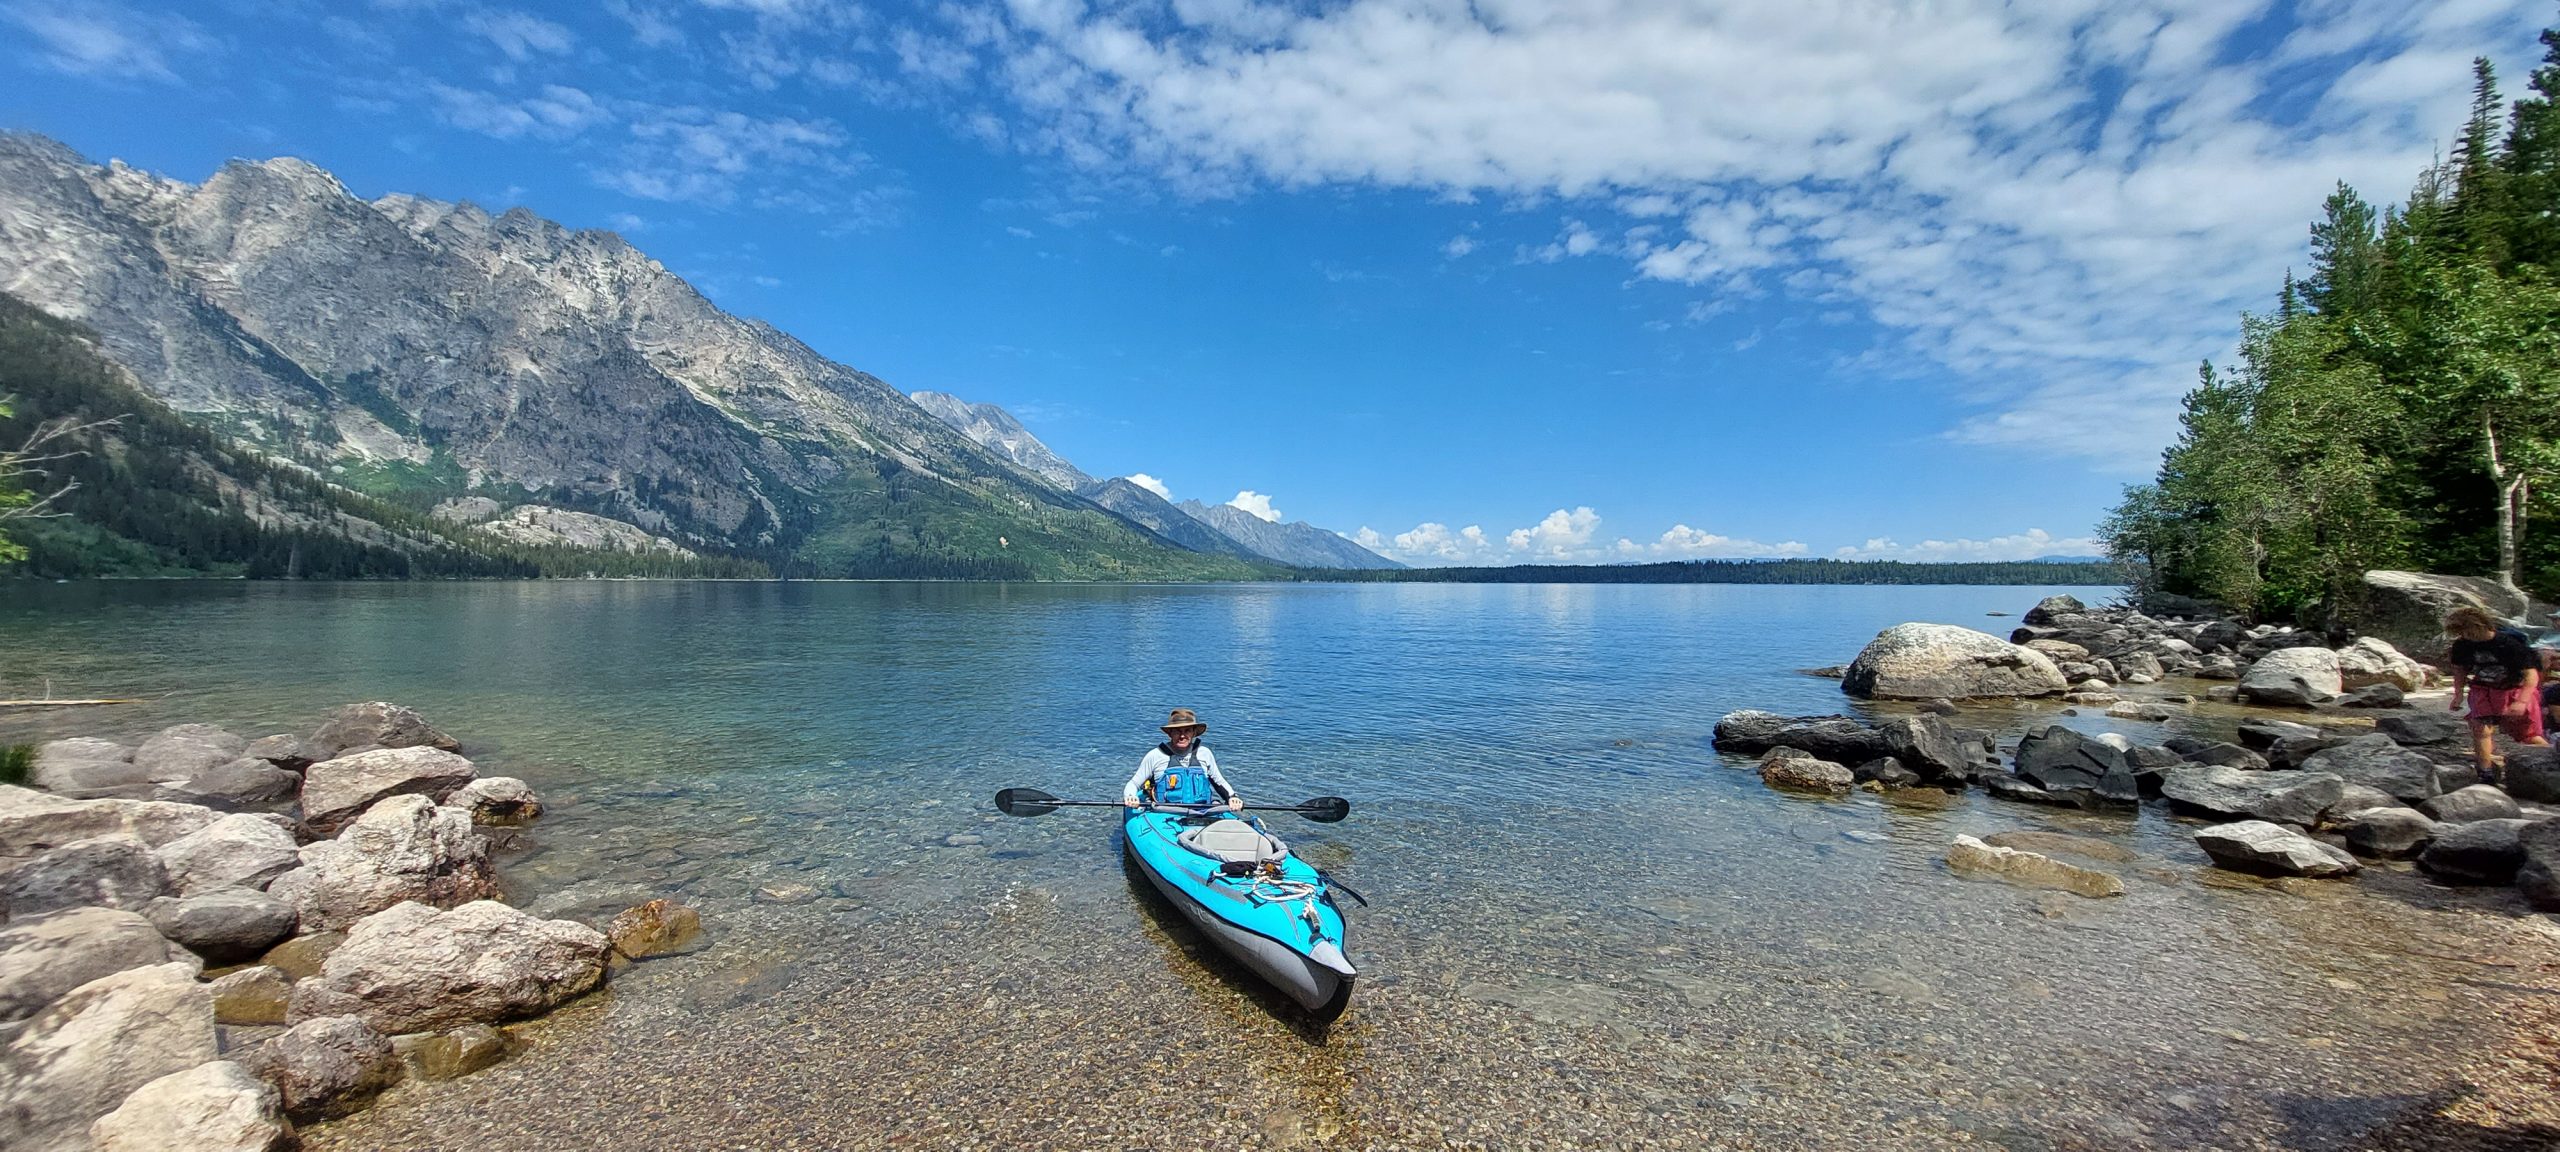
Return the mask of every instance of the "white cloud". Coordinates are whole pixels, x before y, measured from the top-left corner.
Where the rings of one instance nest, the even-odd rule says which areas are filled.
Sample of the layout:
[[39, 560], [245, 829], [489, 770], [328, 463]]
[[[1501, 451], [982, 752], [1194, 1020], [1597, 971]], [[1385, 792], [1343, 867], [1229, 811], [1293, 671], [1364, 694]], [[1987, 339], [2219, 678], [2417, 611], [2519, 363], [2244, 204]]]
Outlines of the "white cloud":
[[1774, 544], [1719, 535], [1692, 528], [1684, 524], [1676, 524], [1645, 549], [1650, 558], [1668, 560], [1727, 558], [1760, 558], [1802, 556], [1808, 552], [1807, 545], [1797, 541], [1786, 541]]
[[1170, 502], [1173, 498], [1170, 488], [1162, 481], [1145, 473], [1132, 473], [1124, 479]]
[[1451, 237], [1441, 248], [1441, 252], [1449, 259], [1460, 259], [1472, 253], [1477, 247], [1476, 241], [1465, 235]]
[[1679, 523], [1644, 545], [1623, 537], [1610, 542], [1598, 532], [1603, 518], [1588, 505], [1552, 511], [1536, 525], [1513, 530], [1497, 540], [1478, 525], [1455, 530], [1439, 522], [1425, 522], [1410, 531], [1389, 536], [1365, 527], [1351, 537], [1363, 546], [1393, 559], [1421, 566], [1449, 566], [1536, 563], [1591, 564], [1729, 558], [1759, 558], [1807, 555], [1807, 545], [1793, 540], [1774, 544], [1714, 534]]
[[40, 3], [29, 1], [0, 5], [0, 17], [27, 30], [38, 61], [52, 70], [72, 75], [111, 80], [146, 80], [175, 84], [180, 79], [170, 64], [171, 56], [211, 51], [217, 43], [192, 22], [176, 15], [134, 12], [119, 4], [100, 2]]
[[525, 13], [505, 10], [483, 9], [469, 12], [463, 19], [464, 28], [488, 41], [511, 60], [520, 63], [528, 61], [537, 55], [555, 55], [567, 53], [574, 46], [575, 38], [565, 27]]
[[436, 116], [451, 126], [504, 139], [528, 136], [541, 139], [564, 139], [614, 119], [614, 115], [599, 102], [579, 88], [546, 84], [536, 96], [513, 98], [431, 82], [426, 86], [436, 102]]
[[1226, 503], [1268, 522], [1278, 523], [1283, 519], [1283, 513], [1273, 506], [1271, 496], [1244, 489]]
[[1365, 548], [1404, 563], [1431, 566], [1459, 566], [1496, 563], [1501, 559], [1501, 549], [1480, 526], [1471, 525], [1455, 530], [1442, 523], [1426, 522], [1411, 530], [1389, 537], [1365, 526], [1351, 538]]
[[2104, 549], [2095, 539], [2085, 537], [2057, 538], [2041, 528], [1985, 540], [1959, 538], [1952, 540], [1927, 539], [1913, 545], [1903, 545], [1888, 537], [1871, 538], [1859, 546], [1838, 548], [1834, 553], [1835, 558], [1857, 560], [1887, 559], [1923, 562], [2014, 561], [2049, 556], [2103, 555]]
[[1530, 559], [1560, 562], [1569, 562], [1585, 557], [1600, 522], [1600, 516], [1589, 506], [1581, 506], [1570, 511], [1559, 509], [1552, 512], [1535, 525], [1510, 531], [1504, 539], [1511, 552], [1527, 554]]
[[1560, 198], [1564, 232], [1526, 259], [1619, 253], [1640, 277], [1703, 286], [1718, 298], [1811, 287], [1898, 334], [1889, 356], [1936, 363], [1966, 383], [1961, 438], [2085, 454], [2134, 471], [2147, 466], [2198, 358], [2228, 352], [2239, 308], [2263, 306], [2282, 270], [2303, 260], [2305, 225], [2334, 181], [2344, 177], [2379, 202], [2395, 201], [2463, 115], [2473, 51], [2499, 55], [2515, 89], [2548, 0], [2307, 0], [1982, 0], [1804, 5], [1797, 0], [1590, 0], [1574, 3], [1353, 0], [1304, 7], [1182, 0], [1167, 18], [1161, 6], [1018, 0], [974, 31], [1027, 122], [1014, 138], [1084, 166], [1148, 172], [1195, 192], [1342, 184], [1419, 190], [1457, 201], [1488, 193], [1523, 205]]

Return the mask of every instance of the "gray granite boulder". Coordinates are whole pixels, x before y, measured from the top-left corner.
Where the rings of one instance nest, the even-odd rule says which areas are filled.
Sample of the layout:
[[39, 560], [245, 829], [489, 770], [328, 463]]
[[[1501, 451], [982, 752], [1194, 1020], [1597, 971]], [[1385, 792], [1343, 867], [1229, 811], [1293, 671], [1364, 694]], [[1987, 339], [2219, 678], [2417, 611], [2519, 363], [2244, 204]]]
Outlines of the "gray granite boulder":
[[147, 772], [133, 763], [133, 749], [109, 740], [87, 738], [74, 738], [48, 742], [38, 746], [28, 780], [35, 786], [57, 794], [76, 797], [92, 793], [152, 783]]
[[2071, 797], [2086, 807], [2101, 804], [2133, 805], [2141, 799], [2140, 787], [2126, 749], [2059, 726], [2050, 726], [2041, 732], [2029, 734], [2020, 741], [2015, 759], [2015, 776], [2053, 795]]
[[437, 1030], [469, 1023], [490, 1023], [540, 1014], [597, 986], [603, 979], [610, 945], [603, 933], [571, 921], [539, 920], [496, 901], [478, 901], [445, 911], [407, 902], [364, 919], [328, 958], [319, 977], [296, 986], [291, 1009], [295, 1019], [352, 1012], [388, 1033]]
[[2402, 708], [2407, 701], [2403, 690], [2387, 682], [2352, 689], [2335, 701], [2336, 705], [2343, 708], [2381, 710]]
[[171, 782], [184, 780], [239, 757], [247, 746], [247, 741], [214, 724], [183, 724], [164, 729], [135, 748], [133, 761], [153, 782]]
[[2242, 697], [2255, 703], [2306, 708], [2338, 696], [2343, 690], [2337, 654], [2326, 648], [2292, 647], [2269, 652], [2250, 666], [2239, 683]]
[[2418, 867], [2441, 880], [2456, 884], [2500, 885], [2512, 883], [2525, 859], [2519, 836], [2528, 822], [2520, 819], [2492, 819], [2460, 824], [2439, 824], [2430, 843], [2418, 857]]
[[2422, 747], [2444, 745], [2466, 746], [2470, 740], [2467, 722], [2462, 716], [2441, 710], [2414, 710], [2376, 717], [2376, 730], [2402, 746]]
[[2365, 636], [2336, 652], [2343, 687], [2351, 690], [2374, 686], [2388, 686], [2401, 693], [2418, 691], [2425, 686], [2429, 675], [2426, 668], [2379, 637]]
[[278, 1089], [285, 1112], [299, 1119], [318, 1119], [352, 1112], [400, 1080], [404, 1068], [387, 1035], [351, 1014], [301, 1020], [257, 1050], [250, 1063], [258, 1075]]
[[211, 995], [196, 979], [194, 965], [176, 963], [124, 970], [80, 985], [25, 1022], [0, 1052], [0, 1147], [15, 1152], [86, 1152], [92, 1122], [114, 1110], [135, 1090], [157, 1079], [214, 1060], [218, 1054]]
[[2443, 615], [2454, 607], [2466, 605], [2484, 608], [2499, 619], [2522, 620], [2533, 614], [2533, 605], [2526, 595], [2490, 579], [2374, 569], [2365, 574], [2363, 595], [2350, 601], [2356, 608], [2348, 622], [2362, 633], [2386, 640], [2399, 650], [2421, 661], [2442, 662], [2449, 643], [2442, 630]]
[[2402, 747], [2388, 737], [2378, 734], [2353, 740], [2315, 753], [2302, 761], [2301, 770], [2333, 773], [2346, 782], [2370, 786], [2406, 803], [2417, 803], [2442, 793], [2437, 764], [2426, 756]]
[[2267, 771], [2255, 772], [2216, 765], [2194, 765], [2167, 770], [2160, 794], [2183, 810], [2228, 820], [2253, 819], [2305, 826], [2311, 825], [2344, 795], [2345, 783], [2329, 773]]
[[476, 778], [444, 799], [443, 805], [468, 812], [476, 824], [504, 826], [520, 824], [539, 817], [543, 807], [533, 791], [523, 780], [507, 777]]
[[2518, 833], [2518, 847], [2524, 858], [2515, 878], [2516, 888], [2534, 907], [2545, 912], [2560, 911], [2560, 820], [2529, 821]]
[[163, 897], [144, 907], [143, 913], [165, 938], [184, 946], [213, 964], [229, 964], [256, 958], [281, 941], [294, 935], [298, 917], [294, 907], [264, 892], [235, 888], [212, 891], [182, 898]]
[[1856, 779], [1851, 770], [1839, 764], [1818, 759], [1794, 749], [1781, 748], [1771, 750], [1761, 761], [1759, 772], [1765, 784], [1784, 790], [1823, 793], [1844, 793], [1853, 789]]
[[2252, 718], [2241, 722], [2236, 729], [2237, 740], [2245, 747], [2263, 752], [2282, 740], [2294, 737], [2320, 737], [2327, 734], [2327, 730], [2317, 726], [2267, 718]]
[[301, 864], [299, 847], [293, 835], [272, 820], [249, 814], [228, 815], [203, 828], [161, 846], [156, 852], [177, 894], [190, 895], [225, 888], [263, 889], [272, 879]]
[[2172, 736], [2164, 742], [2166, 749], [2188, 762], [2225, 766], [2255, 771], [2268, 769], [2269, 765], [2264, 755], [2238, 744], [2207, 740], [2183, 734]]
[[2055, 663], [2040, 653], [1977, 631], [1946, 625], [1907, 622], [1883, 631], [1861, 651], [1843, 675], [1843, 690], [1852, 696], [1909, 700], [2057, 696], [2069, 687]]
[[2162, 663], [2155, 654], [2141, 649], [2123, 653], [2113, 658], [2113, 663], [2119, 679], [2126, 683], [2135, 684], [2154, 683], [2167, 675]]
[[460, 743], [432, 726], [416, 711], [390, 702], [370, 702], [343, 707], [308, 738], [309, 752], [315, 761], [322, 761], [356, 748], [398, 749], [424, 746], [449, 752], [459, 751]]
[[2515, 748], [2508, 754], [2505, 773], [2506, 789], [2515, 799], [2537, 803], [2560, 803], [2560, 748], [2544, 746], [2524, 746]]
[[2377, 808], [2407, 808], [2403, 803], [2378, 789], [2362, 784], [2349, 783], [2344, 786], [2340, 797], [2322, 816], [2323, 823], [2336, 824], [2359, 812]]
[[71, 799], [12, 785], [0, 785], [0, 856], [29, 856], [79, 840], [115, 834], [133, 835], [154, 846], [164, 844], [212, 823], [222, 815], [201, 806], [126, 799]]
[[303, 846], [300, 866], [273, 879], [267, 891], [297, 908], [303, 932], [341, 929], [395, 904], [412, 900], [444, 908], [495, 895], [499, 891], [489, 861], [487, 840], [475, 830], [468, 813], [436, 806], [424, 795], [403, 795], [384, 800], [357, 818], [336, 839]]
[[305, 736], [291, 734], [276, 734], [253, 741], [243, 750], [242, 757], [260, 760], [280, 768], [298, 772], [323, 758]]
[[1891, 754], [1873, 727], [1860, 719], [1838, 715], [1789, 717], [1758, 710], [1742, 710], [1726, 714], [1715, 725], [1712, 742], [1717, 751], [1757, 756], [1779, 746], [1797, 749], [1815, 757], [1853, 763]]
[[168, 882], [163, 868], [148, 844], [131, 835], [115, 834], [77, 841], [43, 853], [0, 876], [0, 907], [7, 907], [15, 916], [83, 906], [136, 910], [165, 893]]
[[185, 780], [159, 786], [152, 799], [203, 805], [224, 812], [284, 811], [294, 806], [303, 783], [302, 776], [261, 759], [242, 757], [207, 770]]
[[15, 920], [0, 928], [0, 1024], [27, 1018], [78, 986], [117, 972], [186, 960], [182, 951], [169, 944], [146, 918], [134, 912], [84, 906]]
[[89, 1136], [94, 1152], [274, 1152], [290, 1145], [291, 1127], [281, 1114], [279, 1092], [235, 1062], [216, 1060], [158, 1078], [134, 1090], [121, 1105], [92, 1124]]
[[2047, 626], [2058, 617], [2077, 616], [2087, 613], [2087, 606], [2077, 598], [2068, 594], [2057, 594], [2042, 599], [2021, 616], [2021, 623], [2030, 626]]
[[439, 802], [473, 781], [477, 772], [470, 760], [429, 746], [364, 751], [313, 764], [304, 774], [301, 795], [304, 821], [317, 835], [332, 835], [375, 803], [394, 796], [421, 795]]
[[2360, 855], [2389, 858], [2406, 858], [2423, 849], [2434, 837], [2438, 824], [2419, 811], [2404, 807], [2375, 807], [2357, 812], [2337, 824], [2336, 829], [2346, 840], [2349, 848]]
[[2445, 823], [2464, 823], [2493, 819], [2520, 819], [2523, 814], [2517, 803], [2495, 785], [2473, 784], [2423, 801], [2416, 806], [2434, 820]]
[[2252, 820], [2203, 828], [2194, 832], [2195, 840], [2218, 867], [2261, 874], [2323, 878], [2351, 875], [2362, 867], [2352, 855], [2297, 830], [2274, 823]]

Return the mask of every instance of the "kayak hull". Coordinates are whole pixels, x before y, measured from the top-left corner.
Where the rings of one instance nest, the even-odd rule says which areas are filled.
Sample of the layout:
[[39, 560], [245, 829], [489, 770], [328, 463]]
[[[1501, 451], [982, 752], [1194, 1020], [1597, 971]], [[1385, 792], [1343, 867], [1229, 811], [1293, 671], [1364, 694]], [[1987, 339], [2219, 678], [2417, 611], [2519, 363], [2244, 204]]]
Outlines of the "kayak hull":
[[[1315, 899], [1317, 930], [1311, 931], [1299, 916], [1278, 911], [1279, 905], [1255, 905], [1236, 886], [1214, 875], [1217, 863], [1173, 842], [1169, 818], [1157, 813], [1130, 816], [1123, 840], [1129, 861], [1213, 944], [1307, 1010], [1330, 1018], [1346, 1005], [1357, 975], [1342, 951], [1343, 923], [1328, 894]], [[1284, 876], [1323, 884], [1313, 868], [1292, 856], [1283, 860]]]

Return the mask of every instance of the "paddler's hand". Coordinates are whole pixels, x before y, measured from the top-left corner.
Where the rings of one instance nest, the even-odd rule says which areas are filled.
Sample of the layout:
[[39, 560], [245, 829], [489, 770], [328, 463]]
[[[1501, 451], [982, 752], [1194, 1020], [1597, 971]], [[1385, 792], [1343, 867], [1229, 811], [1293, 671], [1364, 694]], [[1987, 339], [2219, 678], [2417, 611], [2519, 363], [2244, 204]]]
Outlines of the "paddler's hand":
[[1140, 808], [1142, 804], [1140, 800], [1124, 798], [1123, 803], [1124, 807], [1133, 810]]
[[1231, 796], [1225, 807], [1226, 811], [1240, 813], [1246, 807], [1246, 801], [1240, 796]]

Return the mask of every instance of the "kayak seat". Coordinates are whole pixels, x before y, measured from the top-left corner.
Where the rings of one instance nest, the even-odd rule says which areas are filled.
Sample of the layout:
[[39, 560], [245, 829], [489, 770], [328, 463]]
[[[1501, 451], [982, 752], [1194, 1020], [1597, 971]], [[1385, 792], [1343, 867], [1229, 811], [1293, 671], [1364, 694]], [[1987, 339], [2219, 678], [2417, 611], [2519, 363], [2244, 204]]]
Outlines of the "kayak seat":
[[1257, 830], [1242, 820], [1225, 819], [1181, 832], [1176, 840], [1187, 848], [1222, 861], [1254, 863], [1284, 855], [1285, 849], [1276, 839]]

